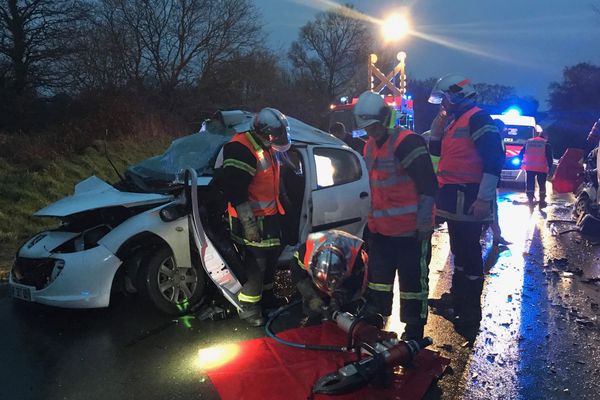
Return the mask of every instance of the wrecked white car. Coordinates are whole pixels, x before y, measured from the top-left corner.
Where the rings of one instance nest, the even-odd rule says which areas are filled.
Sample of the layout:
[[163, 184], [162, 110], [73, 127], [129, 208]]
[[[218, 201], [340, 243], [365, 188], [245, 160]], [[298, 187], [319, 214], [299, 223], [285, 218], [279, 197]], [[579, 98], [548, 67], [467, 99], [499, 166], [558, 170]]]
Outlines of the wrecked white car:
[[[240, 283], [236, 275], [240, 270], [240, 261], [228, 236], [220, 207], [209, 185], [223, 145], [237, 132], [246, 131], [253, 114], [241, 111], [217, 113], [217, 117], [205, 122], [200, 132], [175, 140], [164, 154], [143, 161], [127, 170], [124, 179], [113, 186], [93, 176], [75, 185], [75, 193], [36, 212], [35, 216], [60, 218], [62, 222], [59, 227], [34, 235], [19, 250], [9, 278], [12, 296], [17, 299], [60, 307], [75, 308], [107, 307], [114, 291], [138, 292], [163, 312], [175, 314], [184, 312], [203, 301], [209, 277], [233, 304]], [[336, 228], [361, 236], [366, 221], [370, 199], [368, 176], [363, 158], [336, 138], [293, 118], [289, 118], [293, 144], [288, 153], [289, 159], [282, 167], [282, 182], [289, 198], [283, 228], [284, 241], [288, 245], [280, 257], [280, 263], [288, 262], [295, 246], [310, 232]], [[181, 172], [188, 168], [185, 178]]]

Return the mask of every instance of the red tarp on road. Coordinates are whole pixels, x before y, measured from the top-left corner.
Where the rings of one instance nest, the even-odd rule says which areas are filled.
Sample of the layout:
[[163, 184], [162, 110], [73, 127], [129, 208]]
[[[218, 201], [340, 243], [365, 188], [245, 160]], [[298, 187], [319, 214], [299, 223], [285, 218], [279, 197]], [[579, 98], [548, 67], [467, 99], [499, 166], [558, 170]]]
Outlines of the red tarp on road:
[[[239, 343], [240, 349], [238, 356], [230, 362], [218, 368], [208, 371], [208, 375], [219, 394], [223, 400], [263, 400], [334, 399], [338, 400], [363, 399], [381, 399], [408, 400], [421, 399], [434, 379], [440, 377], [450, 360], [441, 356], [437, 353], [426, 349], [421, 351], [415, 361], [415, 368], [407, 369], [395, 377], [393, 386], [387, 389], [366, 387], [351, 394], [340, 396], [311, 395], [312, 386], [322, 376], [335, 371], [347, 361], [355, 360], [354, 354], [304, 350], [283, 345], [270, 338], [260, 338]], [[344, 345], [346, 341], [346, 334], [330, 322], [321, 325], [290, 330], [277, 335], [284, 339], [295, 342], [328, 345]]]

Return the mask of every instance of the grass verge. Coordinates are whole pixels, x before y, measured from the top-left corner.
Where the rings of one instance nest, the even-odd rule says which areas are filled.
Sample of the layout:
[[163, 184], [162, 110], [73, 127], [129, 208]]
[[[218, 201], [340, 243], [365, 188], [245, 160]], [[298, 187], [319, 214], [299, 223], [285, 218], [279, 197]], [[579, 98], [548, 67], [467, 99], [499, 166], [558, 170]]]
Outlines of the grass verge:
[[[13, 258], [21, 244], [35, 233], [57, 225], [56, 219], [35, 217], [31, 214], [47, 205], [73, 193], [75, 184], [91, 175], [95, 175], [112, 184], [119, 179], [105, 157], [104, 142], [98, 141], [80, 153], [67, 157], [61, 156], [45, 162], [43, 167], [31, 170], [25, 167], [13, 165], [0, 157], [0, 280], [5, 279], [10, 268]], [[127, 166], [146, 158], [163, 152], [173, 138], [166, 136], [154, 135], [150, 137], [131, 136], [107, 143], [108, 154], [118, 170], [122, 173]]]

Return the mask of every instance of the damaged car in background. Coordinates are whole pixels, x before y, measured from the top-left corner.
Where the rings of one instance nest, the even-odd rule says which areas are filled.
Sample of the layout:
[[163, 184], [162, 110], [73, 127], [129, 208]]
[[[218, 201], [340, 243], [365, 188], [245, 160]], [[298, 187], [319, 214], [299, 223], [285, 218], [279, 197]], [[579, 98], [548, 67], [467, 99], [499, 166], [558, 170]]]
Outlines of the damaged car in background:
[[[219, 113], [204, 123], [200, 132], [175, 140], [164, 154], [150, 158], [128, 168], [123, 179], [113, 185], [93, 176], [77, 184], [74, 193], [36, 212], [35, 216], [60, 218], [61, 222], [56, 228], [34, 235], [18, 251], [9, 279], [11, 295], [18, 300], [68, 308], [96, 308], [108, 306], [114, 292], [137, 293], [159, 310], [171, 314], [181, 314], [200, 304], [205, 296], [209, 279], [221, 286], [218, 275], [229, 268], [236, 274], [243, 275], [243, 268], [228, 234], [223, 201], [210, 185], [215, 169], [222, 161], [222, 148], [236, 133], [248, 130], [253, 113], [242, 111], [228, 111]], [[370, 192], [365, 163], [360, 155], [332, 136], [293, 118], [289, 118], [293, 145], [283, 158], [281, 176], [286, 195], [286, 214], [283, 221], [283, 241], [287, 244], [279, 260], [280, 266], [289, 261], [295, 248], [309, 232], [337, 228], [361, 236], [370, 205]], [[236, 286], [229, 286], [228, 290], [220, 288], [232, 303]], [[215, 258], [221, 260], [221, 264], [213, 266]], [[182, 172], [188, 168], [185, 180]]]

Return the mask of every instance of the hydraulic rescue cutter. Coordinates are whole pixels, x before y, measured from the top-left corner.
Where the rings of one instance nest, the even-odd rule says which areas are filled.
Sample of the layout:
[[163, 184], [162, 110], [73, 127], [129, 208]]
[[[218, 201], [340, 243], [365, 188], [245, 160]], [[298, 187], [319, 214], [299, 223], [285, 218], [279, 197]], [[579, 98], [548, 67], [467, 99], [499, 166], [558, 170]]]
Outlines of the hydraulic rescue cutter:
[[396, 333], [382, 330], [383, 326], [383, 320], [379, 321], [357, 317], [347, 312], [335, 312], [332, 319], [348, 336], [348, 348], [354, 348], [357, 354], [357, 361], [352, 362], [337, 370], [320, 378], [313, 386], [313, 394], [339, 395], [351, 392], [359, 389], [370, 383], [380, 384], [384, 386], [391, 385], [395, 368], [399, 366], [404, 367], [410, 367], [415, 357], [419, 351], [433, 343], [431, 337], [426, 337], [420, 340], [400, 341]]

